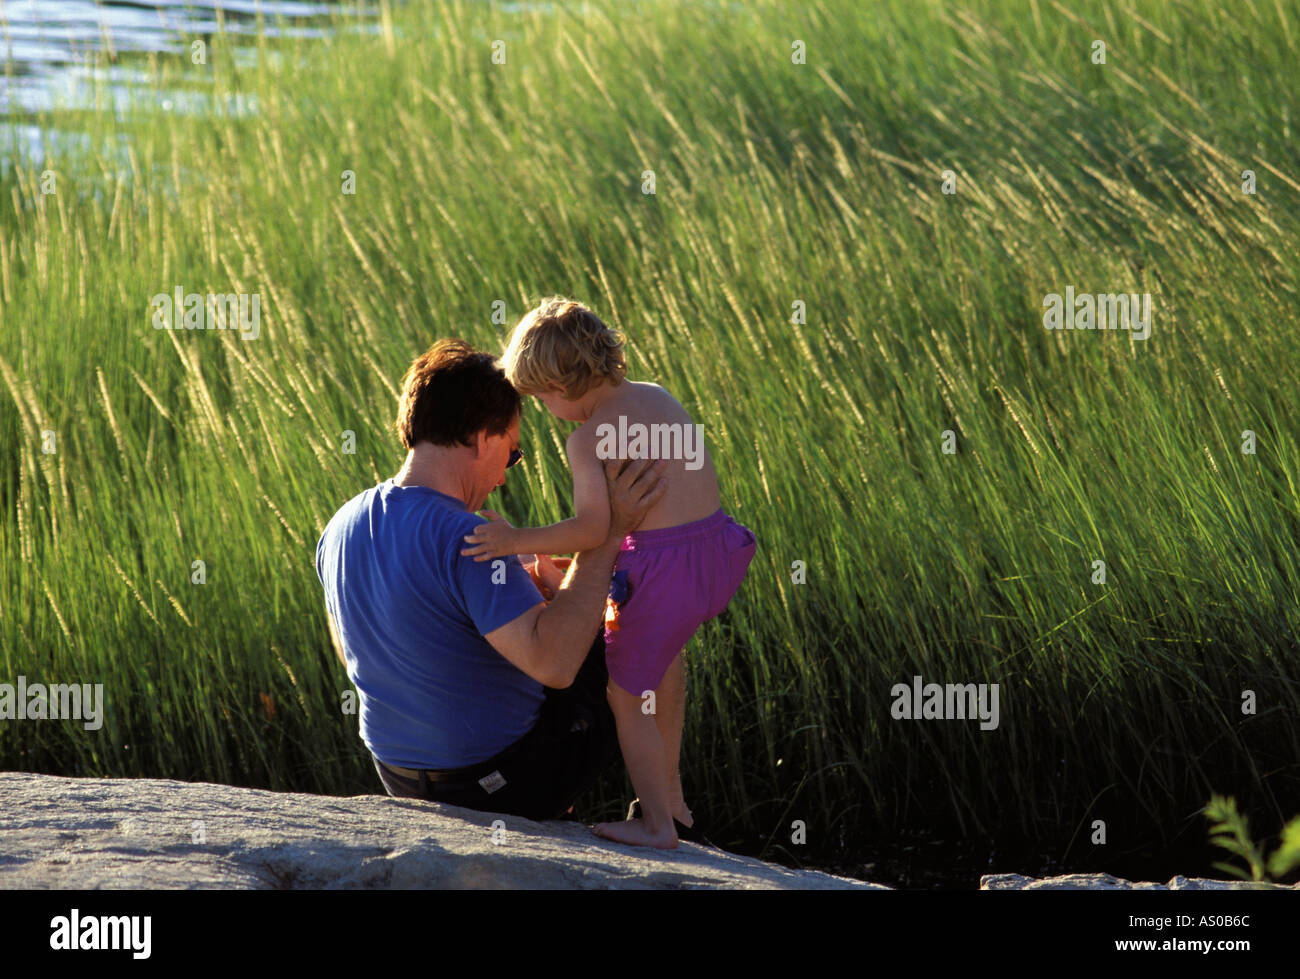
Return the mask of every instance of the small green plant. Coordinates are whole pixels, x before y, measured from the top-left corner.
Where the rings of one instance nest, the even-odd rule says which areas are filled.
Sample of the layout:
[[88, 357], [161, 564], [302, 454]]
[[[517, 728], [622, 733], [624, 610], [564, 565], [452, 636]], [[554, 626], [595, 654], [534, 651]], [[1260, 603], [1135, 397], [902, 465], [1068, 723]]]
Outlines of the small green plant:
[[1249, 875], [1240, 868], [1227, 863], [1214, 863], [1214, 867], [1241, 879], [1254, 881], [1277, 880], [1300, 866], [1300, 817], [1294, 818], [1284, 827], [1280, 846], [1266, 860], [1262, 847], [1250, 839], [1247, 819], [1237, 811], [1235, 799], [1214, 795], [1204, 811], [1211, 824], [1211, 843], [1246, 861], [1249, 867]]

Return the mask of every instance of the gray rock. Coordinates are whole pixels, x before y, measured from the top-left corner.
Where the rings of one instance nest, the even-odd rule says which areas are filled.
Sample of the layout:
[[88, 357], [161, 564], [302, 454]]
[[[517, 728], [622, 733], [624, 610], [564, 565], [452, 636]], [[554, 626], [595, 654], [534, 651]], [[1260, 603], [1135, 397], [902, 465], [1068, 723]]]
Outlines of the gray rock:
[[983, 875], [980, 881], [980, 890], [1228, 890], [1277, 887], [1281, 885], [1256, 884], [1240, 881], [1228, 881], [1176, 876], [1165, 884], [1150, 882], [1134, 882], [1118, 878], [1106, 873], [1071, 874], [1041, 879], [1036, 879], [1014, 874]]
[[595, 837], [585, 825], [567, 821], [538, 822], [433, 803], [371, 795], [346, 798], [257, 790], [215, 784], [146, 779], [67, 778], [27, 773], [0, 773], [0, 889], [378, 888], [641, 889], [879, 889], [889, 888], [812, 871], [794, 870], [684, 842], [671, 852], [621, 846]]

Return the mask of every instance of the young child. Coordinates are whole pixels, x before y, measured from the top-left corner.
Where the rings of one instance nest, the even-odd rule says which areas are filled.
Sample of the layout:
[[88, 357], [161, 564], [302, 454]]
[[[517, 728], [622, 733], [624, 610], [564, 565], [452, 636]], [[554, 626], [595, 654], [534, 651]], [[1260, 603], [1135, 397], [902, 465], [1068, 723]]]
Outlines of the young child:
[[671, 849], [695, 821], [685, 802], [678, 769], [684, 714], [685, 686], [681, 650], [702, 623], [720, 614], [742, 583], [756, 548], [755, 536], [721, 510], [715, 469], [703, 444], [702, 431], [668, 392], [655, 384], [627, 381], [622, 339], [587, 308], [571, 300], [550, 297], [525, 316], [516, 327], [502, 361], [510, 382], [523, 394], [536, 396], [558, 419], [583, 423], [568, 436], [566, 447], [574, 482], [574, 517], [543, 528], [515, 528], [492, 511], [482, 511], [491, 519], [464, 539], [474, 546], [461, 551], [480, 560], [512, 553], [556, 554], [593, 549], [605, 540], [611, 521], [603, 463], [610, 458], [667, 458], [667, 490], [634, 533], [625, 538], [615, 568], [605, 632], [609, 698], [625, 763], [640, 802], [641, 817], [595, 825], [595, 834], [618, 842]]

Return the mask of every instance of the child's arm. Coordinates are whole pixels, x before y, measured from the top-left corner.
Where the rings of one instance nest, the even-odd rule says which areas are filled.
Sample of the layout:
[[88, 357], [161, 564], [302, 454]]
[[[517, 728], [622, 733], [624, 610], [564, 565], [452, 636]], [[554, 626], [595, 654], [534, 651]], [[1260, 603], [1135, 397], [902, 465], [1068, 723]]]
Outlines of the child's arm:
[[603, 464], [595, 455], [595, 440], [583, 427], [574, 431], [565, 444], [573, 476], [575, 516], [555, 524], [538, 528], [515, 528], [493, 511], [482, 510], [491, 522], [476, 527], [473, 534], [465, 537], [465, 541], [476, 546], [461, 550], [461, 556], [474, 556], [476, 561], [484, 561], [501, 555], [521, 553], [546, 554], [562, 554], [594, 549], [605, 541], [609, 531], [610, 515], [608, 492]]

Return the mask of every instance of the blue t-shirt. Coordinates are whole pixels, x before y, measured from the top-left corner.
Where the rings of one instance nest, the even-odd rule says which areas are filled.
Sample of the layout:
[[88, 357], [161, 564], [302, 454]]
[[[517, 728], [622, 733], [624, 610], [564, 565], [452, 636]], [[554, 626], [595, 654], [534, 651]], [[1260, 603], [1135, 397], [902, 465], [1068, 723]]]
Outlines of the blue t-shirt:
[[330, 520], [318, 542], [316, 563], [329, 611], [339, 631], [349, 677], [360, 695], [360, 736], [375, 757], [388, 764], [417, 769], [457, 768], [486, 760], [516, 741], [534, 725], [544, 698], [543, 687], [504, 658], [483, 637], [544, 600], [516, 556], [481, 562], [460, 555], [464, 538], [484, 520], [457, 499], [423, 486], [396, 487], [391, 479], [348, 500]]

